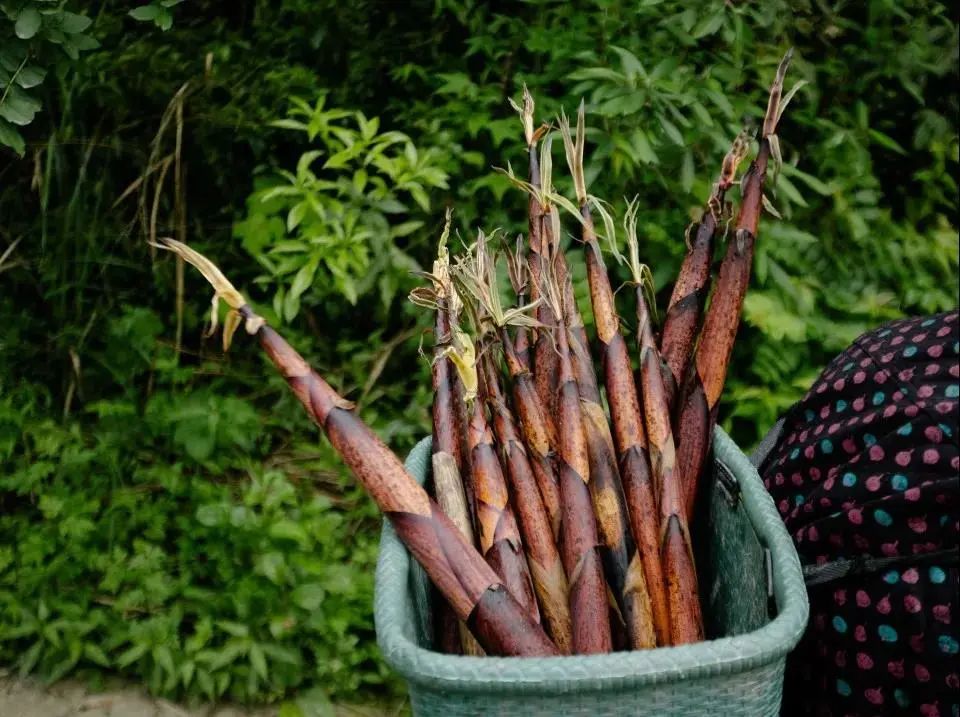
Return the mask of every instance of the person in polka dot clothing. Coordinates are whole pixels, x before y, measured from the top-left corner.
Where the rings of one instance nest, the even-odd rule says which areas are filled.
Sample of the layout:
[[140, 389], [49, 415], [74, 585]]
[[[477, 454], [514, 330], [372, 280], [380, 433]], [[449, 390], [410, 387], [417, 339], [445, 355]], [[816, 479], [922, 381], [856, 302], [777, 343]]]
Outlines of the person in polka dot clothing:
[[779, 424], [776, 440], [758, 468], [798, 549], [809, 589], [811, 617], [806, 634], [788, 661], [783, 702], [785, 715], [854, 716], [915, 714], [925, 717], [959, 717], [960, 701], [957, 613], [958, 589], [958, 506], [960, 502], [960, 403], [960, 367], [957, 311], [929, 317], [896, 321], [864, 335], [829, 364], [808, 393]]

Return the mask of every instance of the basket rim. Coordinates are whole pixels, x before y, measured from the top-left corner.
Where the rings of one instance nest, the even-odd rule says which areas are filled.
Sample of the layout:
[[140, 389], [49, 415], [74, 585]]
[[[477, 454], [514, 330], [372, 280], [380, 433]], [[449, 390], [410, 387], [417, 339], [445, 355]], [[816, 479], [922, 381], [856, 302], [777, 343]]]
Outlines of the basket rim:
[[[629, 688], [732, 675], [768, 665], [784, 658], [800, 639], [807, 623], [809, 608], [799, 558], [792, 541], [754, 466], [720, 427], [714, 429], [714, 458], [739, 480], [741, 501], [762, 545], [770, 549], [776, 617], [756, 631], [695, 644], [597, 655], [531, 658], [448, 655], [422, 648], [403, 633], [410, 611], [411, 594], [407, 587], [411, 558], [387, 519], [384, 523], [375, 579], [375, 619], [377, 640], [386, 663], [407, 681], [420, 686], [475, 693], [520, 694], [548, 691], [562, 692]], [[430, 458], [431, 438], [422, 439], [408, 455], [406, 469], [422, 481]]]

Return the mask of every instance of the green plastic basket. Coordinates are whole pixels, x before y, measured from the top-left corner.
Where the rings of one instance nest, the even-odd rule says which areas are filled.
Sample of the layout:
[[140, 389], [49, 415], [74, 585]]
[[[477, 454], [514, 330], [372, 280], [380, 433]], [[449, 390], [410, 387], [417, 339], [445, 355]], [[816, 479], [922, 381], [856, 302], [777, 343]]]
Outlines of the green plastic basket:
[[[807, 622], [808, 604], [797, 553], [754, 467], [726, 434], [718, 428], [714, 437], [715, 479], [706, 483], [707, 497], [695, 524], [702, 527], [694, 542], [704, 548], [697, 558], [709, 640], [700, 644], [591, 656], [536, 658], [469, 657], [445, 655], [432, 650], [429, 584], [424, 572], [410, 556], [387, 521], [384, 525], [376, 576], [375, 617], [378, 642], [387, 663], [407, 681], [414, 715], [445, 717], [456, 715], [586, 715], [595, 716], [624, 715], [754, 717], [779, 714], [785, 658], [800, 638]], [[426, 438], [411, 451], [406, 466], [421, 481], [429, 475], [430, 441]]]

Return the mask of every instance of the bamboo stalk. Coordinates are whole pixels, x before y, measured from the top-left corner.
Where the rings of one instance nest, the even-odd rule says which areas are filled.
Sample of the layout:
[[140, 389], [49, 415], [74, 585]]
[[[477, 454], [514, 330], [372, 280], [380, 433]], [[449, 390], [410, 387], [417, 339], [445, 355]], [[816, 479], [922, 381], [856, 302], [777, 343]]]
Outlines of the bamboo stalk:
[[[449, 360], [436, 351], [431, 373], [434, 391], [433, 412], [432, 470], [434, 498], [469, 543], [474, 543], [472, 526], [460, 469], [460, 441], [456, 433], [456, 420], [454, 415], [452, 379]], [[445, 652], [460, 652], [464, 654], [483, 655], [482, 651], [464, 623], [457, 620], [452, 608], [442, 599], [434, 601], [435, 609], [439, 616], [439, 634], [446, 640], [440, 643]], [[436, 347], [440, 348], [449, 340], [450, 330], [447, 303], [444, 299], [438, 308], [435, 321]]]
[[796, 88], [781, 101], [784, 77], [792, 55], [791, 49], [782, 60], [771, 88], [757, 156], [741, 180], [742, 199], [733, 237], [728, 243], [706, 314], [680, 408], [678, 428], [682, 437], [677, 454], [688, 516], [692, 512], [699, 481], [707, 461], [719, 403], [750, 277], [756, 236], [765, 199], [763, 192], [768, 162], [772, 154], [779, 162], [779, 142], [775, 133], [780, 116]]
[[543, 128], [534, 130], [535, 101], [524, 85], [522, 107], [510, 100], [511, 104], [521, 117], [528, 154], [528, 186], [532, 191], [528, 191], [528, 263], [531, 281], [530, 299], [536, 303], [536, 319], [545, 328], [537, 329], [534, 337], [532, 363], [534, 381], [541, 404], [552, 410], [557, 371], [557, 357], [553, 346], [550, 330], [557, 325], [557, 319], [548, 303], [538, 301], [540, 287], [544, 284], [540, 273], [550, 246], [550, 238], [544, 236], [544, 225], [549, 223], [551, 210], [542, 190], [542, 167], [546, 165], [548, 182], [551, 164], [549, 140], [538, 150], [538, 143], [543, 133]]
[[[522, 107], [510, 100], [511, 104], [521, 117], [528, 149], [529, 165], [529, 182], [519, 181], [510, 168], [505, 174], [528, 193], [528, 235], [529, 245], [528, 264], [531, 283], [530, 298], [537, 305], [536, 313], [537, 321], [545, 328], [537, 330], [533, 358], [533, 375], [541, 403], [549, 412], [554, 409], [558, 370], [556, 350], [550, 331], [558, 325], [558, 319], [548, 302], [539, 302], [539, 292], [545, 281], [541, 275], [542, 267], [551, 264], [565, 303], [569, 308], [568, 326], [574, 339], [572, 343], [583, 366], [589, 366], [589, 348], [582, 318], [576, 304], [568, 267], [559, 245], [561, 226], [557, 209], [553, 203], [556, 198], [552, 184], [552, 138], [546, 125], [534, 130], [534, 114], [535, 104], [532, 96], [524, 85]], [[538, 154], [536, 144], [543, 138]]]
[[574, 651], [580, 654], [610, 652], [613, 645], [607, 597], [607, 586], [604, 578], [597, 521], [594, 512], [591, 488], [592, 475], [586, 426], [587, 419], [582, 410], [581, 397], [574, 372], [570, 333], [554, 267], [543, 273], [547, 283], [542, 289], [548, 293], [556, 315], [564, 318], [556, 331], [559, 371], [559, 382], [557, 403], [559, 451], [559, 469], [562, 515], [561, 526], [561, 553], [570, 586], [570, 604], [574, 628]]
[[[469, 543], [475, 544], [474, 532], [462, 477], [463, 460], [459, 421], [456, 414], [458, 397], [454, 391], [454, 382], [459, 379], [447, 354], [451, 350], [452, 334], [451, 326], [459, 310], [459, 302], [451, 282], [449, 272], [449, 254], [447, 248], [452, 212], [448, 210], [430, 280], [433, 288], [422, 287], [411, 292], [411, 302], [435, 310], [435, 339], [431, 373], [434, 396], [432, 411], [433, 440], [432, 445], [432, 470], [434, 497], [441, 508], [458, 528]], [[483, 650], [462, 621], [457, 620], [452, 607], [441, 598], [435, 602], [440, 647], [446, 652], [459, 652], [470, 655], [483, 655]]]
[[[567, 119], [561, 116], [560, 126], [579, 207], [587, 273], [606, 386], [617, 442], [615, 450], [592, 371], [577, 370], [583, 410], [588, 422], [587, 434], [591, 453], [591, 489], [601, 537], [606, 549], [608, 576], [617, 595], [617, 601], [625, 620], [630, 644], [635, 649], [654, 647], [657, 643], [669, 645], [669, 629], [657, 550], [655, 512], [644, 514], [641, 510], [654, 508], [654, 501], [646, 459], [646, 441], [628, 352], [620, 328], [612, 290], [592, 220], [583, 172], [584, 110], [581, 102], [575, 140], [571, 135]], [[624, 493], [628, 485], [634, 510], [629, 518]], [[635, 536], [644, 550], [639, 552]]]
[[[523, 236], [518, 236], [516, 243], [515, 252], [507, 254], [508, 276], [512, 287], [517, 297], [517, 306], [523, 306], [528, 303], [528, 298], [530, 290], [529, 273], [529, 266], [523, 255]], [[532, 368], [531, 357], [531, 328], [526, 325], [521, 325], [516, 328], [515, 337], [511, 343], [517, 359], [528, 372]]]
[[519, 359], [505, 327], [501, 329], [501, 339], [508, 371], [511, 377], [511, 393], [536, 481], [546, 510], [555, 539], [560, 540], [561, 500], [558, 475], [555, 467], [557, 455], [554, 448], [557, 444], [556, 428], [552, 418], [540, 401], [540, 396], [536, 391], [532, 375]]
[[502, 582], [439, 507], [406, 471], [401, 461], [355, 413], [353, 405], [337, 394], [276, 331], [269, 327], [211, 262], [184, 244], [165, 238], [159, 246], [171, 250], [199, 269], [215, 288], [214, 313], [219, 299], [224, 298], [232, 310], [224, 332], [224, 343], [228, 347], [233, 333], [242, 321], [248, 333], [257, 335], [263, 348], [315, 422], [324, 429], [333, 446], [394, 526], [398, 535], [446, 598], [461, 620], [465, 621], [486, 651], [492, 654], [541, 656], [558, 654], [557, 649], [527, 611], [509, 594]]
[[692, 354], [702, 311], [709, 290], [710, 274], [714, 243], [718, 227], [725, 212], [724, 201], [726, 192], [733, 182], [738, 166], [749, 150], [748, 134], [741, 131], [724, 158], [719, 179], [714, 185], [701, 221], [688, 229], [688, 237], [693, 234], [693, 240], [687, 242], [688, 249], [676, 280], [665, 317], [660, 345], [663, 359], [668, 368], [674, 385], [667, 388], [672, 412], [675, 405], [675, 387], [682, 383]]
[[[696, 571], [681, 484], [676, 471], [676, 457], [670, 417], [670, 409], [661, 371], [661, 363], [653, 330], [652, 319], [645, 292], [646, 288], [642, 273], [638, 271], [636, 277], [637, 338], [640, 358], [640, 372], [645, 424], [649, 440], [651, 467], [659, 501], [659, 538], [661, 565], [663, 569], [668, 607], [671, 643], [677, 645], [702, 641], [704, 633]], [[637, 253], [636, 220], [636, 199], [627, 210], [624, 223], [632, 255]]]
[[[560, 518], [560, 498], [559, 485], [554, 463], [556, 457], [554, 450], [557, 441], [555, 426], [548, 412], [541, 403], [532, 375], [519, 358], [508, 331], [508, 326], [544, 329], [542, 325], [529, 316], [543, 300], [505, 310], [501, 303], [497, 284], [495, 264], [487, 248], [485, 235], [480, 231], [477, 241], [457, 263], [454, 269], [454, 276], [464, 296], [470, 297], [498, 333], [512, 382], [512, 394], [534, 474], [544, 506], [549, 516], [554, 538], [559, 540]], [[519, 248], [512, 260], [519, 264], [523, 262]], [[520, 274], [520, 266], [509, 269], [511, 276]]]
[[[532, 365], [531, 352], [531, 334], [530, 330], [524, 327], [520, 327], [516, 331], [513, 343], [517, 358], [523, 368], [529, 371]], [[518, 295], [518, 303], [522, 303], [528, 298], [524, 295]]]
[[[461, 477], [470, 474], [470, 460], [467, 436], [467, 391], [463, 381], [458, 371], [452, 371], [450, 377], [455, 434], [460, 447], [459, 453], [460, 459], [459, 469]], [[473, 542], [475, 543], [477, 517], [475, 501], [472, 491], [465, 490], [468, 516], [472, 527], [471, 534]], [[453, 326], [451, 326], [451, 336], [453, 333]]]
[[512, 493], [512, 499], [518, 517], [534, 587], [548, 632], [562, 654], [572, 653], [572, 625], [568, 601], [568, 585], [548, 515], [542, 501], [531, 463], [500, 383], [492, 351], [488, 350], [481, 360], [484, 394], [493, 418], [494, 431], [505, 463]]
[[[538, 623], [540, 618], [532, 580], [526, 560], [518, 526], [509, 499], [504, 466], [500, 461], [494, 446], [494, 438], [481, 400], [467, 400], [468, 417], [467, 434], [471, 467], [470, 482], [475, 499], [481, 553], [504, 580], [506, 586]], [[466, 273], [470, 258], [476, 259], [476, 275], [486, 277], [490, 272], [488, 265], [491, 257], [486, 249], [486, 236], [480, 231], [476, 245], [477, 249], [457, 264], [458, 277]], [[488, 319], [483, 307], [470, 300], [465, 306], [480, 342], [485, 341]], [[484, 347], [480, 344], [472, 348], [475, 355], [482, 355]], [[476, 373], [480, 362], [473, 358], [471, 362]]]
[[475, 400], [469, 408], [468, 440], [471, 452], [471, 481], [477, 507], [480, 551], [494, 570], [503, 580], [505, 586], [536, 623], [540, 622], [540, 616], [534, 592], [533, 583], [525, 557], [519, 529], [509, 499], [505, 476], [494, 446], [494, 440], [481, 401]]

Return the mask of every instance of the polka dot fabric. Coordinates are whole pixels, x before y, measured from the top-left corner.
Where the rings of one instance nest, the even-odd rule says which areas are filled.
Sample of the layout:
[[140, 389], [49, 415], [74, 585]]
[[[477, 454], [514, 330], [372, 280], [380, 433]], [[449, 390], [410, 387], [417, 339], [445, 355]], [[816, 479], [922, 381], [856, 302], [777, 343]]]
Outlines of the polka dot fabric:
[[957, 552], [960, 503], [960, 419], [960, 349], [957, 311], [930, 317], [897, 321], [860, 337], [850, 348], [831, 362], [805, 397], [788, 413], [778, 443], [761, 466], [761, 473], [806, 566], [827, 566], [838, 560], [866, 560], [883, 567], [863, 570], [810, 587], [811, 620], [806, 634], [787, 664], [784, 714], [842, 716], [919, 714], [928, 717], [959, 717]]

